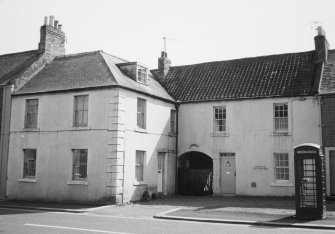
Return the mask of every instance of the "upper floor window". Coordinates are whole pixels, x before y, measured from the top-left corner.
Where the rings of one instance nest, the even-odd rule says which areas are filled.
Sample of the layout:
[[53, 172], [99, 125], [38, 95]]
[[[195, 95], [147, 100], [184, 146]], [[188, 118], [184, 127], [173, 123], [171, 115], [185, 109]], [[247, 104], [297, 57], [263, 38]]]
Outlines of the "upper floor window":
[[287, 153], [276, 153], [274, 154], [275, 166], [275, 178], [276, 182], [284, 182], [289, 180], [289, 158]]
[[87, 149], [73, 149], [73, 164], [72, 179], [75, 181], [86, 181], [87, 179]]
[[170, 113], [170, 132], [172, 133], [176, 133], [176, 110], [171, 110]]
[[144, 84], [147, 84], [147, 70], [146, 68], [142, 68], [138, 67], [137, 72], [137, 81]]
[[137, 100], [137, 125], [139, 128], [146, 129], [146, 100], [139, 98]]
[[38, 107], [38, 99], [30, 99], [26, 100], [26, 104], [25, 121], [25, 128], [37, 128]]
[[214, 106], [214, 132], [225, 132], [226, 130], [226, 107], [224, 106]]
[[36, 149], [24, 149], [24, 165], [23, 178], [35, 178], [36, 174]]
[[288, 104], [286, 103], [278, 103], [274, 104], [274, 131], [277, 132], [283, 132], [288, 131]]
[[78, 96], [75, 96], [74, 99], [74, 126], [77, 127], [84, 127], [88, 125], [88, 95], [82, 95]]

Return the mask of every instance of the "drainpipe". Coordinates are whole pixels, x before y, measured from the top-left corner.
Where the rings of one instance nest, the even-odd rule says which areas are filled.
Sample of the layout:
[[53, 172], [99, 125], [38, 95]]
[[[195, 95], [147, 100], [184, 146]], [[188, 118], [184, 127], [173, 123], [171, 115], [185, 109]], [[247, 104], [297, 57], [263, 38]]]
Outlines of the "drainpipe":
[[178, 194], [178, 145], [179, 127], [179, 110], [180, 102], [178, 99], [176, 103], [175, 102], [176, 114], [176, 135], [175, 152], [176, 156], [175, 165], [175, 194]]

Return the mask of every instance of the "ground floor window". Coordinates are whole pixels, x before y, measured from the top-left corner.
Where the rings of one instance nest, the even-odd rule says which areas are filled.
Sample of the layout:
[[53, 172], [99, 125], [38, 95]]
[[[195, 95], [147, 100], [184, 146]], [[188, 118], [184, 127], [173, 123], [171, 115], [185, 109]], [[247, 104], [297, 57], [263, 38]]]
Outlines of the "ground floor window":
[[289, 180], [289, 157], [287, 153], [276, 153], [274, 154], [275, 166], [275, 178], [276, 182], [288, 182]]
[[73, 149], [73, 174], [72, 179], [75, 181], [86, 181], [87, 179], [87, 149]]
[[138, 181], [143, 181], [144, 173], [144, 163], [145, 155], [145, 151], [136, 151], [136, 155], [135, 172], [135, 179]]
[[24, 149], [24, 165], [23, 178], [35, 178], [36, 174], [36, 149]]

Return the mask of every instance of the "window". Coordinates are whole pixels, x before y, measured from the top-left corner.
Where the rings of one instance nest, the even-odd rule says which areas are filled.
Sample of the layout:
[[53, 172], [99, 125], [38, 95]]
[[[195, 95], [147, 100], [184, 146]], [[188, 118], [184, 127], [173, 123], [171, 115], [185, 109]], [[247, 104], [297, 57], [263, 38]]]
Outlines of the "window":
[[140, 128], [145, 129], [146, 127], [146, 100], [138, 98], [137, 101], [137, 126]]
[[135, 177], [137, 181], [143, 181], [144, 173], [144, 160], [145, 152], [143, 151], [136, 151], [136, 156], [135, 173]]
[[226, 130], [226, 110], [225, 106], [215, 106], [214, 109], [214, 132], [225, 132]]
[[73, 152], [73, 174], [72, 179], [75, 181], [86, 181], [87, 179], [87, 149], [74, 149]]
[[144, 84], [147, 84], [147, 69], [143, 68], [138, 68], [137, 77], [137, 81]]
[[26, 100], [26, 105], [25, 122], [25, 128], [37, 128], [38, 107], [38, 99], [30, 99]]
[[83, 95], [79, 96], [75, 96], [74, 99], [74, 126], [77, 127], [84, 127], [88, 125], [88, 95]]
[[274, 104], [274, 131], [277, 132], [284, 132], [288, 131], [288, 104], [286, 103], [281, 103], [277, 104]]
[[176, 131], [176, 110], [171, 110], [170, 113], [170, 131], [171, 133], [175, 133]]
[[24, 165], [23, 178], [35, 178], [36, 172], [36, 149], [24, 149]]
[[274, 154], [275, 160], [275, 178], [276, 182], [281, 182], [290, 180], [289, 179], [289, 165], [288, 154], [286, 153], [276, 153]]

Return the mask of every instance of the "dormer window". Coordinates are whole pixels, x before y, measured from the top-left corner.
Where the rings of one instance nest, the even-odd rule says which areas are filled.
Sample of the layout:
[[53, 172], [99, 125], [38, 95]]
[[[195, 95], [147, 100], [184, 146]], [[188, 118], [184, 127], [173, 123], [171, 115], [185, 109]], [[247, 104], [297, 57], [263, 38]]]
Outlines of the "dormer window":
[[147, 69], [142, 67], [139, 67], [138, 65], [137, 72], [137, 82], [144, 84], [147, 84]]

